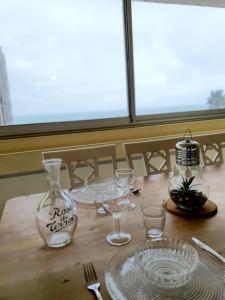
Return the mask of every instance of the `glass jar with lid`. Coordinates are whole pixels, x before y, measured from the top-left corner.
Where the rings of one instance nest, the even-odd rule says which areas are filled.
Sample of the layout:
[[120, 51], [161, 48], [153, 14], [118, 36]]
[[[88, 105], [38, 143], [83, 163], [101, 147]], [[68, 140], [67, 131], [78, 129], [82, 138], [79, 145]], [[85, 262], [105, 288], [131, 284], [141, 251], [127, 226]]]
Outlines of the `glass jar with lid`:
[[168, 187], [171, 200], [175, 203], [178, 208], [188, 210], [197, 210], [201, 208], [208, 199], [209, 188], [207, 183], [204, 178], [202, 165], [200, 161], [200, 147], [198, 142], [193, 140], [191, 135], [191, 131], [189, 129], [185, 131], [184, 139], [176, 144], [176, 162], [174, 167], [174, 171]]

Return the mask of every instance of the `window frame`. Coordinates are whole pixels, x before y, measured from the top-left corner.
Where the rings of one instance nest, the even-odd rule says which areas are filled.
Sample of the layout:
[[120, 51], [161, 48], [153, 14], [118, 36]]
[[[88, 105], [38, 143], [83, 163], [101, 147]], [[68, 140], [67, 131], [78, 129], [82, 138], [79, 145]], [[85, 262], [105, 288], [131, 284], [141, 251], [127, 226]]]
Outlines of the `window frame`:
[[40, 123], [15, 125], [8, 125], [0, 126], [0, 140], [5, 139], [34, 136], [41, 136], [46, 135], [72, 133], [108, 129], [125, 128], [149, 125], [159, 125], [191, 121], [196, 121], [218, 119], [225, 118], [225, 109], [204, 110], [187, 112], [183, 112], [141, 115], [141, 116], [136, 115], [135, 100], [135, 85], [134, 70], [133, 47], [132, 12], [132, 1], [143, 2], [164, 3], [205, 6], [225, 8], [225, 0], [143, 0], [121, 0], [123, 7], [124, 34], [126, 74], [128, 110], [128, 116], [112, 118], [89, 120]]

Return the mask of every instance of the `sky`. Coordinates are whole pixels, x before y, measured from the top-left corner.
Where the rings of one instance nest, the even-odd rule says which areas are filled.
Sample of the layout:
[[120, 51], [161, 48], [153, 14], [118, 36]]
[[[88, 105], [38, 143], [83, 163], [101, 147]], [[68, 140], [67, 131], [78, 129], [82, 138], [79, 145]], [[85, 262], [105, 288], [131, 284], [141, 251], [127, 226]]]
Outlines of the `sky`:
[[134, 47], [136, 82], [136, 94], [138, 110], [147, 104], [151, 107], [155, 106], [172, 105], [205, 104], [209, 95], [211, 90], [225, 88], [225, 61], [224, 57], [225, 49], [225, 9], [195, 6], [146, 3], [142, 3], [134, 2], [133, 11]]
[[[0, 0], [0, 44], [5, 55], [7, 64], [11, 98], [14, 116], [42, 114], [52, 114], [91, 111], [120, 110], [127, 113], [127, 103], [126, 71], [123, 29], [122, 0]], [[161, 4], [132, 1], [133, 24], [136, 106], [139, 113], [159, 107], [205, 104], [211, 90], [225, 88], [225, 35], [223, 31], [225, 27], [225, 9], [193, 6]]]
[[24, 114], [47, 113], [51, 111], [56, 113], [69, 112], [76, 110], [84, 111], [89, 110], [108, 109], [109, 106], [126, 108], [126, 87], [124, 49], [121, 0], [111, 0], [107, 1], [101, 0], [67, 0], [62, 1], [40, 0], [36, 1], [16, 0], [0, 1], [0, 44], [6, 57], [13, 109], [15, 114]]

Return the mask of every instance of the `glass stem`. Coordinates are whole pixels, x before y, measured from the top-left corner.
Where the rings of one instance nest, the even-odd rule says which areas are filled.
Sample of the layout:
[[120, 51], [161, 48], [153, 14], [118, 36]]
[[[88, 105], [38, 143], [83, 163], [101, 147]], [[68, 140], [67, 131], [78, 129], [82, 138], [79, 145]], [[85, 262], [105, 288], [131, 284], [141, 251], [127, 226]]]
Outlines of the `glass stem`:
[[120, 236], [120, 222], [119, 218], [115, 218], [114, 221], [115, 219], [115, 227], [116, 233], [117, 231]]

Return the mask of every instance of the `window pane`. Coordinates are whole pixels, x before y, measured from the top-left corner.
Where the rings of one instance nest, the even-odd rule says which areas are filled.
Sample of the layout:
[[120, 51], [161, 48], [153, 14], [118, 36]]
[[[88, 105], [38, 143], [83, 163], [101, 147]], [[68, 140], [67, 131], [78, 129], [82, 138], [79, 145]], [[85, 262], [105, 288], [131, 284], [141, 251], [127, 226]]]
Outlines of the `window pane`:
[[134, 56], [136, 100], [136, 109], [138, 115], [174, 112], [180, 112], [218, 108], [225, 108], [225, 61], [224, 57], [225, 49], [225, 37], [224, 33], [225, 23], [225, 9], [223, 8], [170, 4], [132, 1], [134, 48]]
[[127, 116], [128, 112], [127, 103], [125, 65], [122, 0], [68, 0], [64, 1], [42, 0], [29, 1], [25, 0], [8, 0], [1, 1], [0, 18], [0, 122], [1, 126], [8, 123], [20, 124], [59, 121], [92, 119]]

